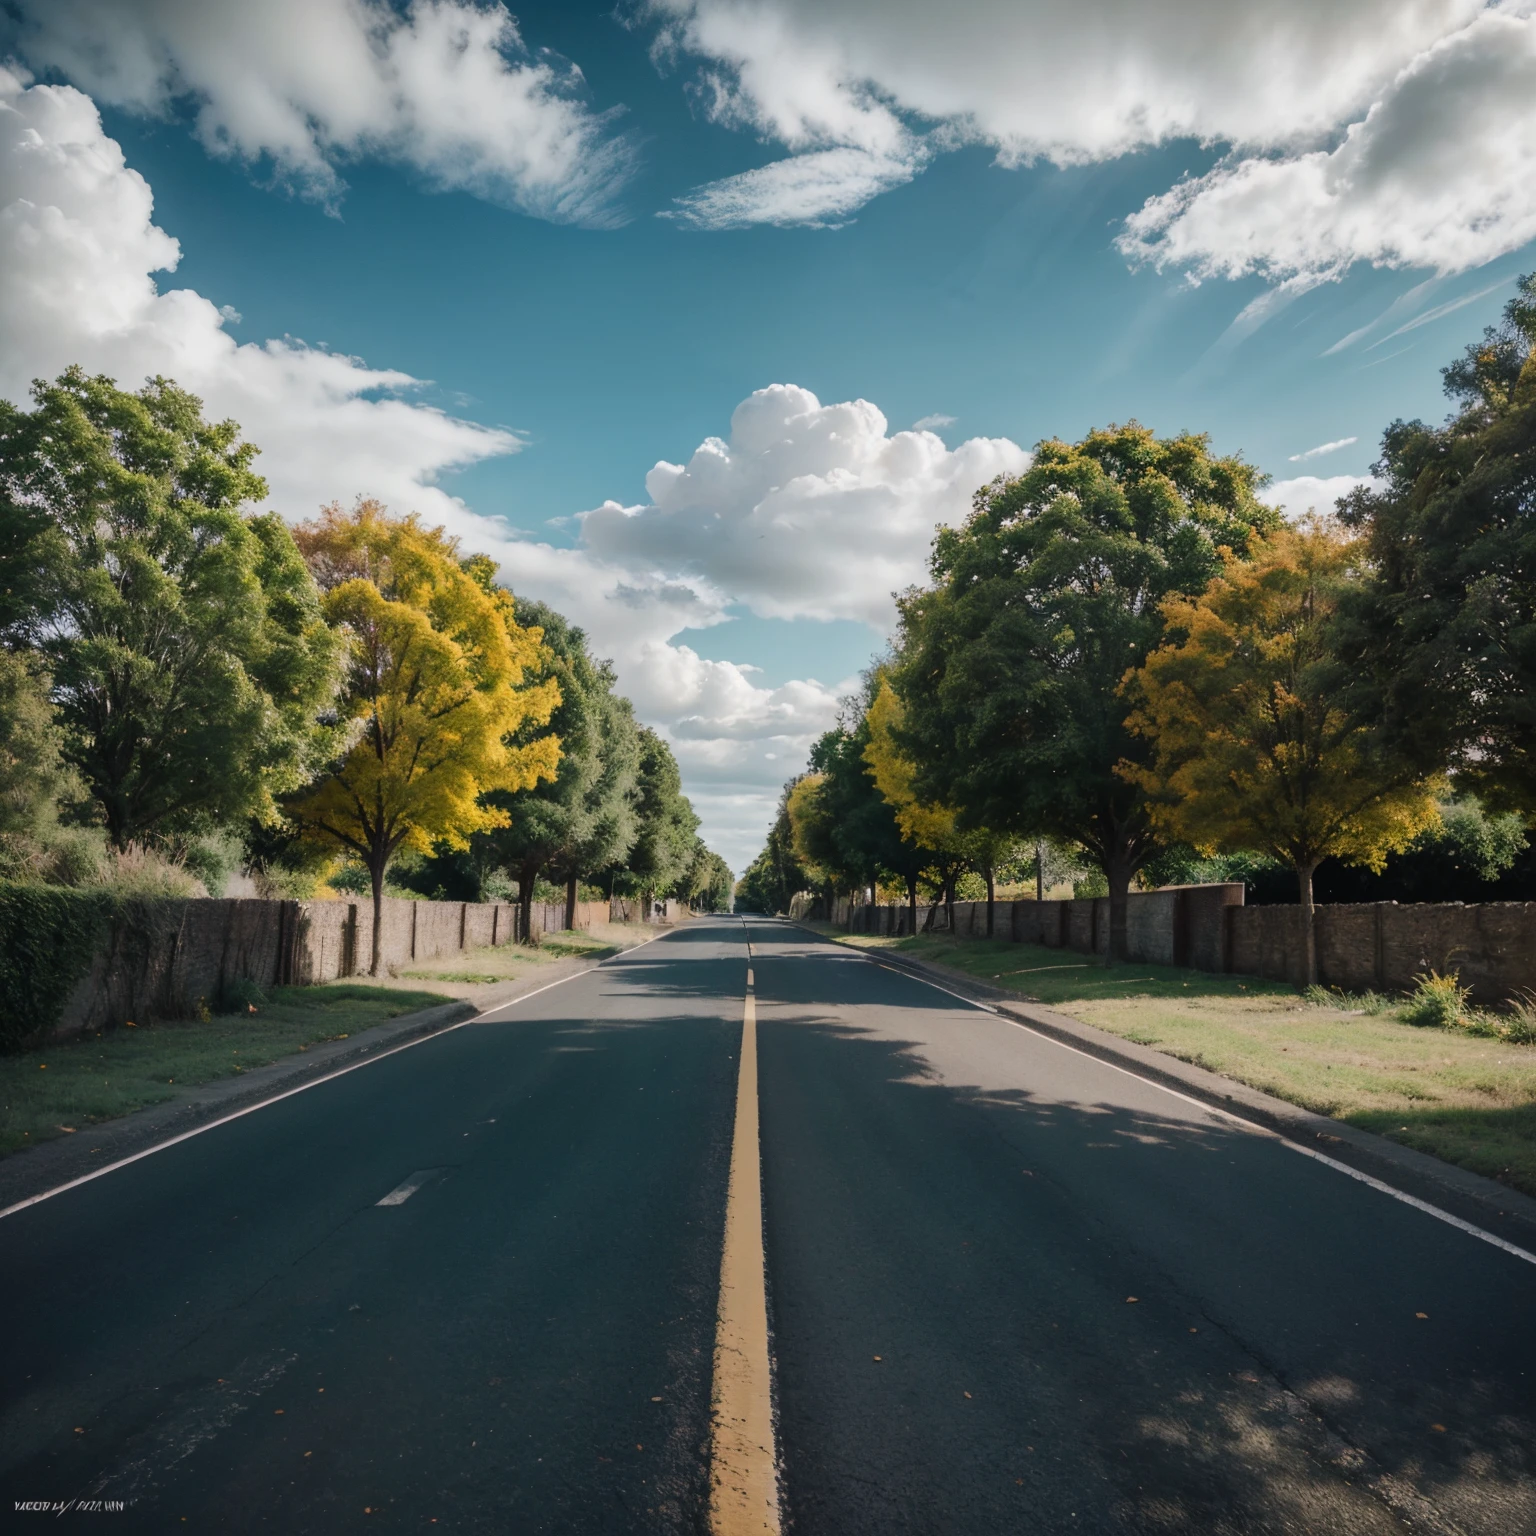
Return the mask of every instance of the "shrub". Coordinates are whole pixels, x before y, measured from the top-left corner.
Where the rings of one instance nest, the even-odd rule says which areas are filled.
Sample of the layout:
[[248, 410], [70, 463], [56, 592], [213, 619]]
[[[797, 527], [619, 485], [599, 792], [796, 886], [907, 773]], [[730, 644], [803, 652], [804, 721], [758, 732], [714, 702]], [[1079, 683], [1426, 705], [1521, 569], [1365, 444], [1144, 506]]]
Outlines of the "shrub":
[[17, 1050], [52, 1026], [76, 984], [88, 970], [103, 935], [120, 905], [112, 894], [101, 890], [78, 890], [0, 882], [0, 1049]]
[[1415, 987], [1400, 1012], [1404, 1022], [1417, 1026], [1450, 1028], [1466, 1024], [1471, 1016], [1467, 1004], [1469, 989], [1461, 986], [1457, 972], [1444, 977], [1433, 970], [1415, 977]]
[[1508, 1015], [1499, 1021], [1501, 1038], [1512, 1044], [1536, 1044], [1536, 993], [1526, 990], [1516, 994], [1512, 1000]]
[[1313, 983], [1304, 989], [1302, 995], [1304, 1001], [1313, 1006], [1331, 1008], [1377, 1016], [1389, 1010], [1393, 1005], [1393, 998], [1369, 989], [1361, 993], [1350, 993]]

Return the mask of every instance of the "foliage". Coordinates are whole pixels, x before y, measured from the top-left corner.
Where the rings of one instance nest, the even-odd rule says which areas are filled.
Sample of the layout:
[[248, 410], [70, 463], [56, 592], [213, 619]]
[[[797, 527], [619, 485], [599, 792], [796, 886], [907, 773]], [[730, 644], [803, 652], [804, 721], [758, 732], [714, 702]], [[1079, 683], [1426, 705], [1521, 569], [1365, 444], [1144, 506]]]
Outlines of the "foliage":
[[1504, 321], [1444, 370], [1445, 390], [1461, 407], [1443, 427], [1396, 421], [1384, 433], [1377, 488], [1361, 488], [1339, 505], [1342, 517], [1363, 532], [1373, 574], [1353, 608], [1352, 654], [1374, 699], [1405, 751], [1416, 753], [1428, 770], [1450, 761], [1461, 783], [1494, 810], [1513, 810], [1536, 820], [1536, 274], [1530, 274], [1505, 310]]
[[797, 781], [793, 780], [783, 788], [776, 817], [763, 849], [744, 873], [736, 888], [735, 910], [771, 914], [788, 913], [792, 897], [811, 883], [811, 879], [795, 852], [792, 826], [788, 811], [788, 800]]
[[256, 451], [233, 422], [206, 423], [198, 400], [164, 379], [154, 379], [135, 395], [71, 368], [55, 382], [34, 384], [32, 412], [0, 401], [0, 562], [15, 581], [0, 609], [11, 643], [34, 645], [46, 661], [69, 758], [80, 771], [115, 844], [273, 812], [273, 796], [296, 787], [311, 760], [313, 718], [334, 691], [336, 644], [282, 519], [240, 511], [267, 490], [250, 466]]
[[907, 711], [896, 739], [915, 766], [914, 793], [925, 802], [955, 806], [962, 828], [986, 827], [1028, 839], [1043, 833], [1088, 849], [1106, 875], [1111, 901], [1111, 954], [1124, 957], [1128, 883], [1156, 848], [1141, 790], [1116, 771], [1119, 763], [1144, 761], [1147, 747], [1128, 732], [1121, 679], [1161, 642], [1163, 598], [1199, 593], [1221, 566], [1221, 549], [1245, 553], [1255, 533], [1275, 527], [1278, 516], [1258, 503], [1259, 474], [1238, 458], [1212, 456], [1205, 438], [1190, 434], [1162, 440], [1135, 423], [1092, 433], [1079, 443], [1041, 442], [1026, 474], [982, 488], [964, 527], [938, 531], [931, 560], [932, 586], [901, 597], [899, 654], [891, 680]]
[[733, 889], [732, 872], [721, 857], [709, 849], [701, 840], [697, 840], [685, 884], [684, 893], [694, 910], [706, 912], [722, 912], [730, 909]]
[[364, 500], [348, 514], [335, 504], [294, 534], [324, 594], [325, 614], [345, 635], [349, 671], [341, 703], [340, 747], [318, 783], [290, 804], [291, 814], [311, 838], [354, 852], [369, 868], [374, 898], [372, 969], [377, 975], [382, 892], [388, 864], [402, 847], [428, 852], [435, 841], [462, 848], [471, 833], [507, 824], [507, 814], [482, 799], [492, 791], [516, 791], [555, 774], [560, 744], [551, 733], [516, 734], [547, 722], [560, 697], [555, 681], [523, 682], [541, 660], [540, 633], [517, 625], [510, 595], [488, 584], [460, 561], [456, 542], [412, 516], [393, 519], [379, 503]]
[[101, 890], [80, 891], [0, 881], [0, 1050], [18, 1050], [53, 1027], [75, 985], [88, 972], [99, 944], [122, 905], [119, 897]]
[[614, 889], [623, 894], [640, 894], [655, 900], [674, 893], [685, 879], [692, 861], [699, 820], [681, 789], [681, 777], [676, 760], [666, 742], [650, 728], [638, 727], [639, 758], [635, 794], [636, 837], [624, 863], [608, 871]]
[[1417, 1026], [1449, 1028], [1462, 1024], [1468, 1016], [1469, 989], [1460, 985], [1457, 975], [1444, 976], [1433, 970], [1415, 977], [1415, 989], [1399, 1013], [1404, 1022]]
[[[515, 612], [519, 625], [542, 636], [542, 650], [533, 679], [542, 687], [558, 689], [559, 701], [546, 722], [561, 744], [557, 772], [516, 790], [494, 793], [488, 801], [503, 813], [500, 826], [480, 840], [490, 860], [516, 874], [526, 923], [538, 876], [548, 870], [575, 879], [624, 856], [635, 835], [633, 804], [638, 751], [632, 720], [614, 698], [612, 669], [589, 656], [584, 633], [543, 604], [516, 599]], [[528, 721], [512, 739], [518, 746], [531, 745], [545, 722]]]
[[1152, 761], [1124, 765], [1123, 775], [1146, 793], [1154, 830], [1201, 849], [1256, 849], [1294, 868], [1307, 921], [1307, 980], [1316, 980], [1311, 918], [1313, 873], [1321, 859], [1335, 857], [1377, 869], [1438, 820], [1434, 788], [1352, 708], [1334, 643], [1333, 617], [1358, 557], [1353, 542], [1314, 518], [1299, 528], [1279, 528], [1253, 546], [1248, 561], [1229, 557], [1202, 595], [1169, 597], [1162, 605], [1169, 636], [1123, 689], [1136, 705], [1127, 725], [1154, 748]]

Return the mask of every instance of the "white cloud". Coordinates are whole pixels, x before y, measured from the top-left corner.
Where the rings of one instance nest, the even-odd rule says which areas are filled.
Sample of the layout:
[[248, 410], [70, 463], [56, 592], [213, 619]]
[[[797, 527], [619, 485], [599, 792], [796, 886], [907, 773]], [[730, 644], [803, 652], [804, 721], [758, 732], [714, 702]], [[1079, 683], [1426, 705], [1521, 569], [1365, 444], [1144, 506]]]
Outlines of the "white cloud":
[[1325, 516], [1333, 513], [1336, 501], [1360, 486], [1375, 486], [1379, 483], [1370, 476], [1341, 475], [1332, 477], [1302, 476], [1271, 484], [1261, 494], [1265, 504], [1279, 507], [1290, 518], [1300, 517], [1313, 510]]
[[[479, 517], [435, 482], [444, 471], [518, 449], [516, 435], [468, 422], [412, 400], [416, 379], [288, 340], [239, 345], [227, 332], [228, 311], [190, 289], [160, 290], [153, 274], [173, 270], [182, 255], [177, 240], [154, 224], [152, 190], [105, 134], [93, 101], [72, 87], [32, 86], [0, 69], [0, 395], [22, 403], [30, 381], [76, 363], [132, 384], [161, 372], [202, 396], [211, 415], [233, 417], [264, 451], [258, 466], [271, 483], [271, 503], [292, 519], [312, 515], [322, 502], [367, 493], [441, 523], [499, 561], [514, 590], [546, 600], [588, 629], [596, 653], [611, 656], [639, 714], [671, 737], [709, 838], [739, 870], [754, 855], [773, 811], [782, 774], [763, 752], [797, 763], [835, 716], [837, 696], [848, 686], [805, 679], [765, 688], [751, 680], [753, 668], [704, 658], [672, 640], [680, 631], [722, 623], [730, 595], [716, 580], [659, 549], [610, 560], [591, 547], [563, 548], [514, 536], [500, 523]], [[833, 407], [819, 439], [801, 444], [804, 468], [834, 471], [849, 452], [838, 441], [839, 409], [865, 431], [855, 456], [877, 454], [873, 406]], [[778, 444], [781, 460], [795, 444]]]
[[755, 391], [733, 414], [729, 439], [708, 438], [684, 465], [659, 462], [646, 477], [650, 503], [627, 508], [611, 502], [583, 515], [583, 544], [602, 560], [635, 568], [688, 571], [765, 618], [858, 619], [882, 629], [892, 621], [891, 592], [920, 580], [936, 523], [956, 523], [968, 513], [974, 491], [1000, 474], [1019, 474], [1029, 461], [1026, 451], [1007, 439], [972, 438], [951, 450], [932, 432], [912, 430], [887, 435], [887, 418], [868, 400], [822, 405], [813, 393], [789, 384]]
[[444, 471], [518, 448], [514, 434], [473, 424], [410, 399], [416, 379], [287, 339], [240, 345], [225, 330], [228, 314], [191, 289], [159, 290], [153, 273], [174, 270], [181, 256], [178, 242], [152, 222], [152, 190], [104, 133], [93, 101], [72, 87], [32, 86], [0, 69], [0, 394], [21, 401], [33, 377], [55, 375], [73, 362], [132, 384], [161, 372], [203, 396], [213, 414], [233, 416], [265, 451], [258, 465], [271, 484], [273, 503], [292, 516], [309, 516], [321, 501], [367, 491], [449, 521], [465, 514], [462, 505], [433, 483]]
[[1520, 5], [1492, 8], [1411, 58], [1359, 116], [1351, 119], [1338, 145], [1290, 155], [1232, 157], [1208, 173], [1152, 199], [1129, 220], [1118, 244], [1133, 259], [1183, 267], [1197, 277], [1235, 277], [1255, 273], [1273, 279], [1338, 276], [1356, 261], [1453, 273], [1478, 266], [1536, 239], [1536, 22]]
[[[903, 141], [921, 142], [928, 153], [970, 141], [989, 145], [1004, 166], [1045, 159], [1064, 165], [1103, 160], [1180, 138], [1291, 155], [1312, 149], [1367, 111], [1410, 62], [1483, 11], [1481, 0], [1261, 0], [1241, 5], [1205, 0], [1147, 5], [1136, 0], [1086, 0], [1068, 7], [1045, 0], [980, 0], [940, 7], [927, 0], [640, 0], [640, 13], [658, 25], [658, 57], [702, 60], [696, 91], [707, 115], [809, 157], [845, 147], [888, 158]], [[753, 217], [752, 192], [763, 189], [758, 216], [785, 223], [787, 170], [769, 166], [771, 178], [729, 183], [737, 222]], [[868, 196], [885, 188], [866, 177]], [[710, 201], [714, 187], [693, 195]]]
[[528, 49], [508, 9], [490, 0], [413, 0], [401, 9], [382, 0], [140, 0], [22, 0], [21, 51], [34, 68], [56, 70], [100, 101], [157, 115], [185, 102], [195, 109], [198, 136], [212, 152], [252, 161], [267, 158], [281, 178], [310, 195], [334, 201], [343, 186], [338, 166], [358, 156], [378, 156], [412, 167], [439, 187], [458, 189], [549, 219], [593, 223], [613, 221], [612, 197], [631, 169], [632, 150], [603, 115], [584, 104], [584, 80], [576, 66]]
[[719, 230], [763, 224], [835, 227], [876, 196], [913, 179], [929, 157], [920, 140], [912, 139], [898, 153], [884, 154], [850, 146], [829, 148], [788, 158], [708, 185], [675, 200], [676, 208], [661, 215], [700, 229]]
[[1354, 444], [1359, 440], [1356, 435], [1318, 445], [1301, 453], [1290, 456], [1289, 462], [1303, 462], [1332, 453]]
[[956, 417], [941, 413], [934, 413], [921, 418], [913, 424], [913, 430], [936, 430], [953, 425], [958, 421]]

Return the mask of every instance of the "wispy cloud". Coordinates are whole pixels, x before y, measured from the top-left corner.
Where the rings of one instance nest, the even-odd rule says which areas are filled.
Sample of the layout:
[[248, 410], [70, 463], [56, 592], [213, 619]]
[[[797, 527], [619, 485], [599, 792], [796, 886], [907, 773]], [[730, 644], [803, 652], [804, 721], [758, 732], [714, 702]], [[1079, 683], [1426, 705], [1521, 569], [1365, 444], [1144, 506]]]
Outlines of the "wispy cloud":
[[1358, 435], [1324, 443], [1298, 454], [1290, 456], [1289, 462], [1303, 462], [1329, 454], [1350, 446], [1358, 442]]
[[922, 417], [913, 423], [913, 430], [935, 430], [956, 424], [957, 418], [951, 415], [940, 413], [933, 413]]
[[1506, 286], [1511, 279], [1503, 278], [1497, 282], [1428, 310], [1396, 328], [1366, 349], [1371, 350], [1405, 333], [1450, 314]]

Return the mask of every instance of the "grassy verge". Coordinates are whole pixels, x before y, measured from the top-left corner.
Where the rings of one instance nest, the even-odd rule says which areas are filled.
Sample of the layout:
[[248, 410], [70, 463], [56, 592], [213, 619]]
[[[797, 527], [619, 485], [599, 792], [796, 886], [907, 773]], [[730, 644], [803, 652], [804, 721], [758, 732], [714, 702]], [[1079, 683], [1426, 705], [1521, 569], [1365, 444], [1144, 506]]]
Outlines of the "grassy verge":
[[86, 1133], [97, 1124], [176, 1097], [178, 1090], [260, 1067], [324, 1041], [346, 1037], [394, 1017], [447, 1001], [441, 994], [346, 984], [273, 990], [255, 1014], [217, 1016], [208, 1022], [176, 1021], [120, 1029], [0, 1059], [0, 1156], [60, 1135]]
[[402, 979], [427, 980], [464, 985], [483, 985], [518, 979], [554, 962], [574, 957], [602, 959], [633, 946], [641, 937], [648, 937], [656, 930], [632, 925], [609, 925], [589, 931], [571, 931], [542, 935], [538, 947], [514, 944], [470, 950], [419, 963], [398, 973]]
[[1393, 999], [1302, 996], [1285, 984], [1140, 964], [1107, 968], [1076, 952], [931, 935], [902, 940], [824, 931], [855, 947], [891, 949], [986, 982], [1120, 1036], [1502, 1181], [1536, 1196], [1536, 1046], [1477, 1036], [1464, 1028], [1412, 1026], [1397, 1016]]

